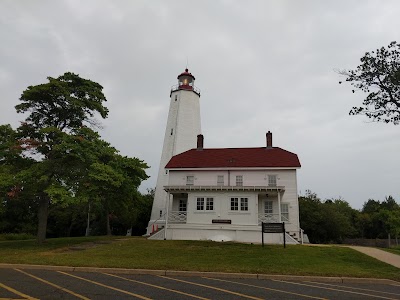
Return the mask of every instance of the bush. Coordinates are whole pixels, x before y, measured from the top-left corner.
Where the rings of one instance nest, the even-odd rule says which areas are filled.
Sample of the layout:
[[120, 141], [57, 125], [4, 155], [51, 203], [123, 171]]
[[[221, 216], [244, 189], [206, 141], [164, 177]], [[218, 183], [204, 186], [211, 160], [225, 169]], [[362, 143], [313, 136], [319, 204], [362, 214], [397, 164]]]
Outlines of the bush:
[[33, 239], [37, 238], [33, 235], [25, 233], [6, 233], [4, 234], [0, 234], [0, 241], [13, 240], [23, 240]]

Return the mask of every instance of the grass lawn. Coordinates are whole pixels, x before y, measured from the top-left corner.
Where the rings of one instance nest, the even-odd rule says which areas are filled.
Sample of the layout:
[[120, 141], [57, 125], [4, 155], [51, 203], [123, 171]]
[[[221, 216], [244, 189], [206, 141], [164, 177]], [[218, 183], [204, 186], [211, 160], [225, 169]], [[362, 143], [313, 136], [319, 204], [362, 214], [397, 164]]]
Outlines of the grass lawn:
[[400, 246], [393, 246], [395, 247], [387, 248], [383, 248], [383, 250], [390, 252], [394, 254], [400, 255]]
[[[396, 268], [369, 257], [349, 248], [341, 247], [313, 247], [297, 245], [288, 245], [286, 249], [277, 245], [267, 245], [263, 248], [259, 245], [232, 243], [222, 243], [207, 241], [154, 241], [139, 237], [121, 239], [101, 237], [91, 237], [87, 238], [68, 238], [50, 239], [43, 245], [37, 245], [35, 241], [6, 241], [0, 242], [0, 263], [14, 263], [106, 267], [148, 269], [235, 272], [266, 274], [280, 274], [303, 275], [332, 276], [363, 277], [386, 278], [400, 281], [400, 271]], [[99, 244], [81, 251], [69, 250], [70, 246], [91, 242], [105, 241], [114, 240], [109, 244]]]

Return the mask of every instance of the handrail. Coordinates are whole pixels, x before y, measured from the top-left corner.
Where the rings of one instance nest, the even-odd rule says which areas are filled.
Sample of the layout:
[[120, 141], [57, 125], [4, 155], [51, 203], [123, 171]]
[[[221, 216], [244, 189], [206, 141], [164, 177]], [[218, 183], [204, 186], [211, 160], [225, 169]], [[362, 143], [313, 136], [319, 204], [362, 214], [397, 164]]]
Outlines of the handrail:
[[[193, 85], [182, 85], [176, 84], [171, 87], [171, 93], [180, 89], [187, 90], [191, 90], [197, 94], [200, 95], [201, 92], [200, 89]], [[184, 88], [187, 87], [189, 88]]]
[[[147, 228], [148, 228], [154, 225], [155, 223], [156, 225], [156, 222], [160, 220], [164, 217], [165, 217], [166, 213], [166, 212], [163, 214], [157, 219], [152, 223], [147, 226]], [[164, 219], [165, 221], [165, 218]]]

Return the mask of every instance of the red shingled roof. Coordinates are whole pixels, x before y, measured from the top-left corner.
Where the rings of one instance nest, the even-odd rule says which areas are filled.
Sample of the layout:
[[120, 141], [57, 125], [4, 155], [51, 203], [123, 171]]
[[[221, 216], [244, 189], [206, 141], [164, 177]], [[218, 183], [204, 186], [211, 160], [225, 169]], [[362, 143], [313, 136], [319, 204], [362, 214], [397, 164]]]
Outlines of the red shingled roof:
[[177, 155], [173, 156], [165, 167], [170, 169], [175, 168], [222, 168], [227, 167], [231, 168], [256, 167], [275, 167], [294, 168], [301, 167], [299, 160], [296, 154], [295, 154], [278, 147], [267, 148], [264, 147], [260, 148], [228, 148], [206, 149], [199, 150], [197, 149], [192, 149]]

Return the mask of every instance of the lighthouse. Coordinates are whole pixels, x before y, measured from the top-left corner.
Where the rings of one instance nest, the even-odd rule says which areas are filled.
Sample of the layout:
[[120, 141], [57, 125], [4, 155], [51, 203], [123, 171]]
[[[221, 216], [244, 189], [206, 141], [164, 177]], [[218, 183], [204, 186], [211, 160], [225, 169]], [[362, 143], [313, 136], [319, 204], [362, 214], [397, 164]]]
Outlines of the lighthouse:
[[196, 147], [197, 141], [197, 135], [201, 134], [200, 105], [200, 90], [194, 85], [195, 77], [190, 73], [188, 69], [184, 69], [186, 70], [178, 76], [178, 84], [172, 86], [170, 93], [170, 101], [168, 117], [165, 131], [163, 147], [160, 162], [156, 187], [151, 216], [147, 230], [147, 234], [151, 233], [157, 228], [165, 226], [165, 219], [166, 207], [168, 199], [168, 194], [164, 190], [164, 186], [168, 185], [168, 171], [165, 170], [165, 166], [173, 156], [179, 154]]

